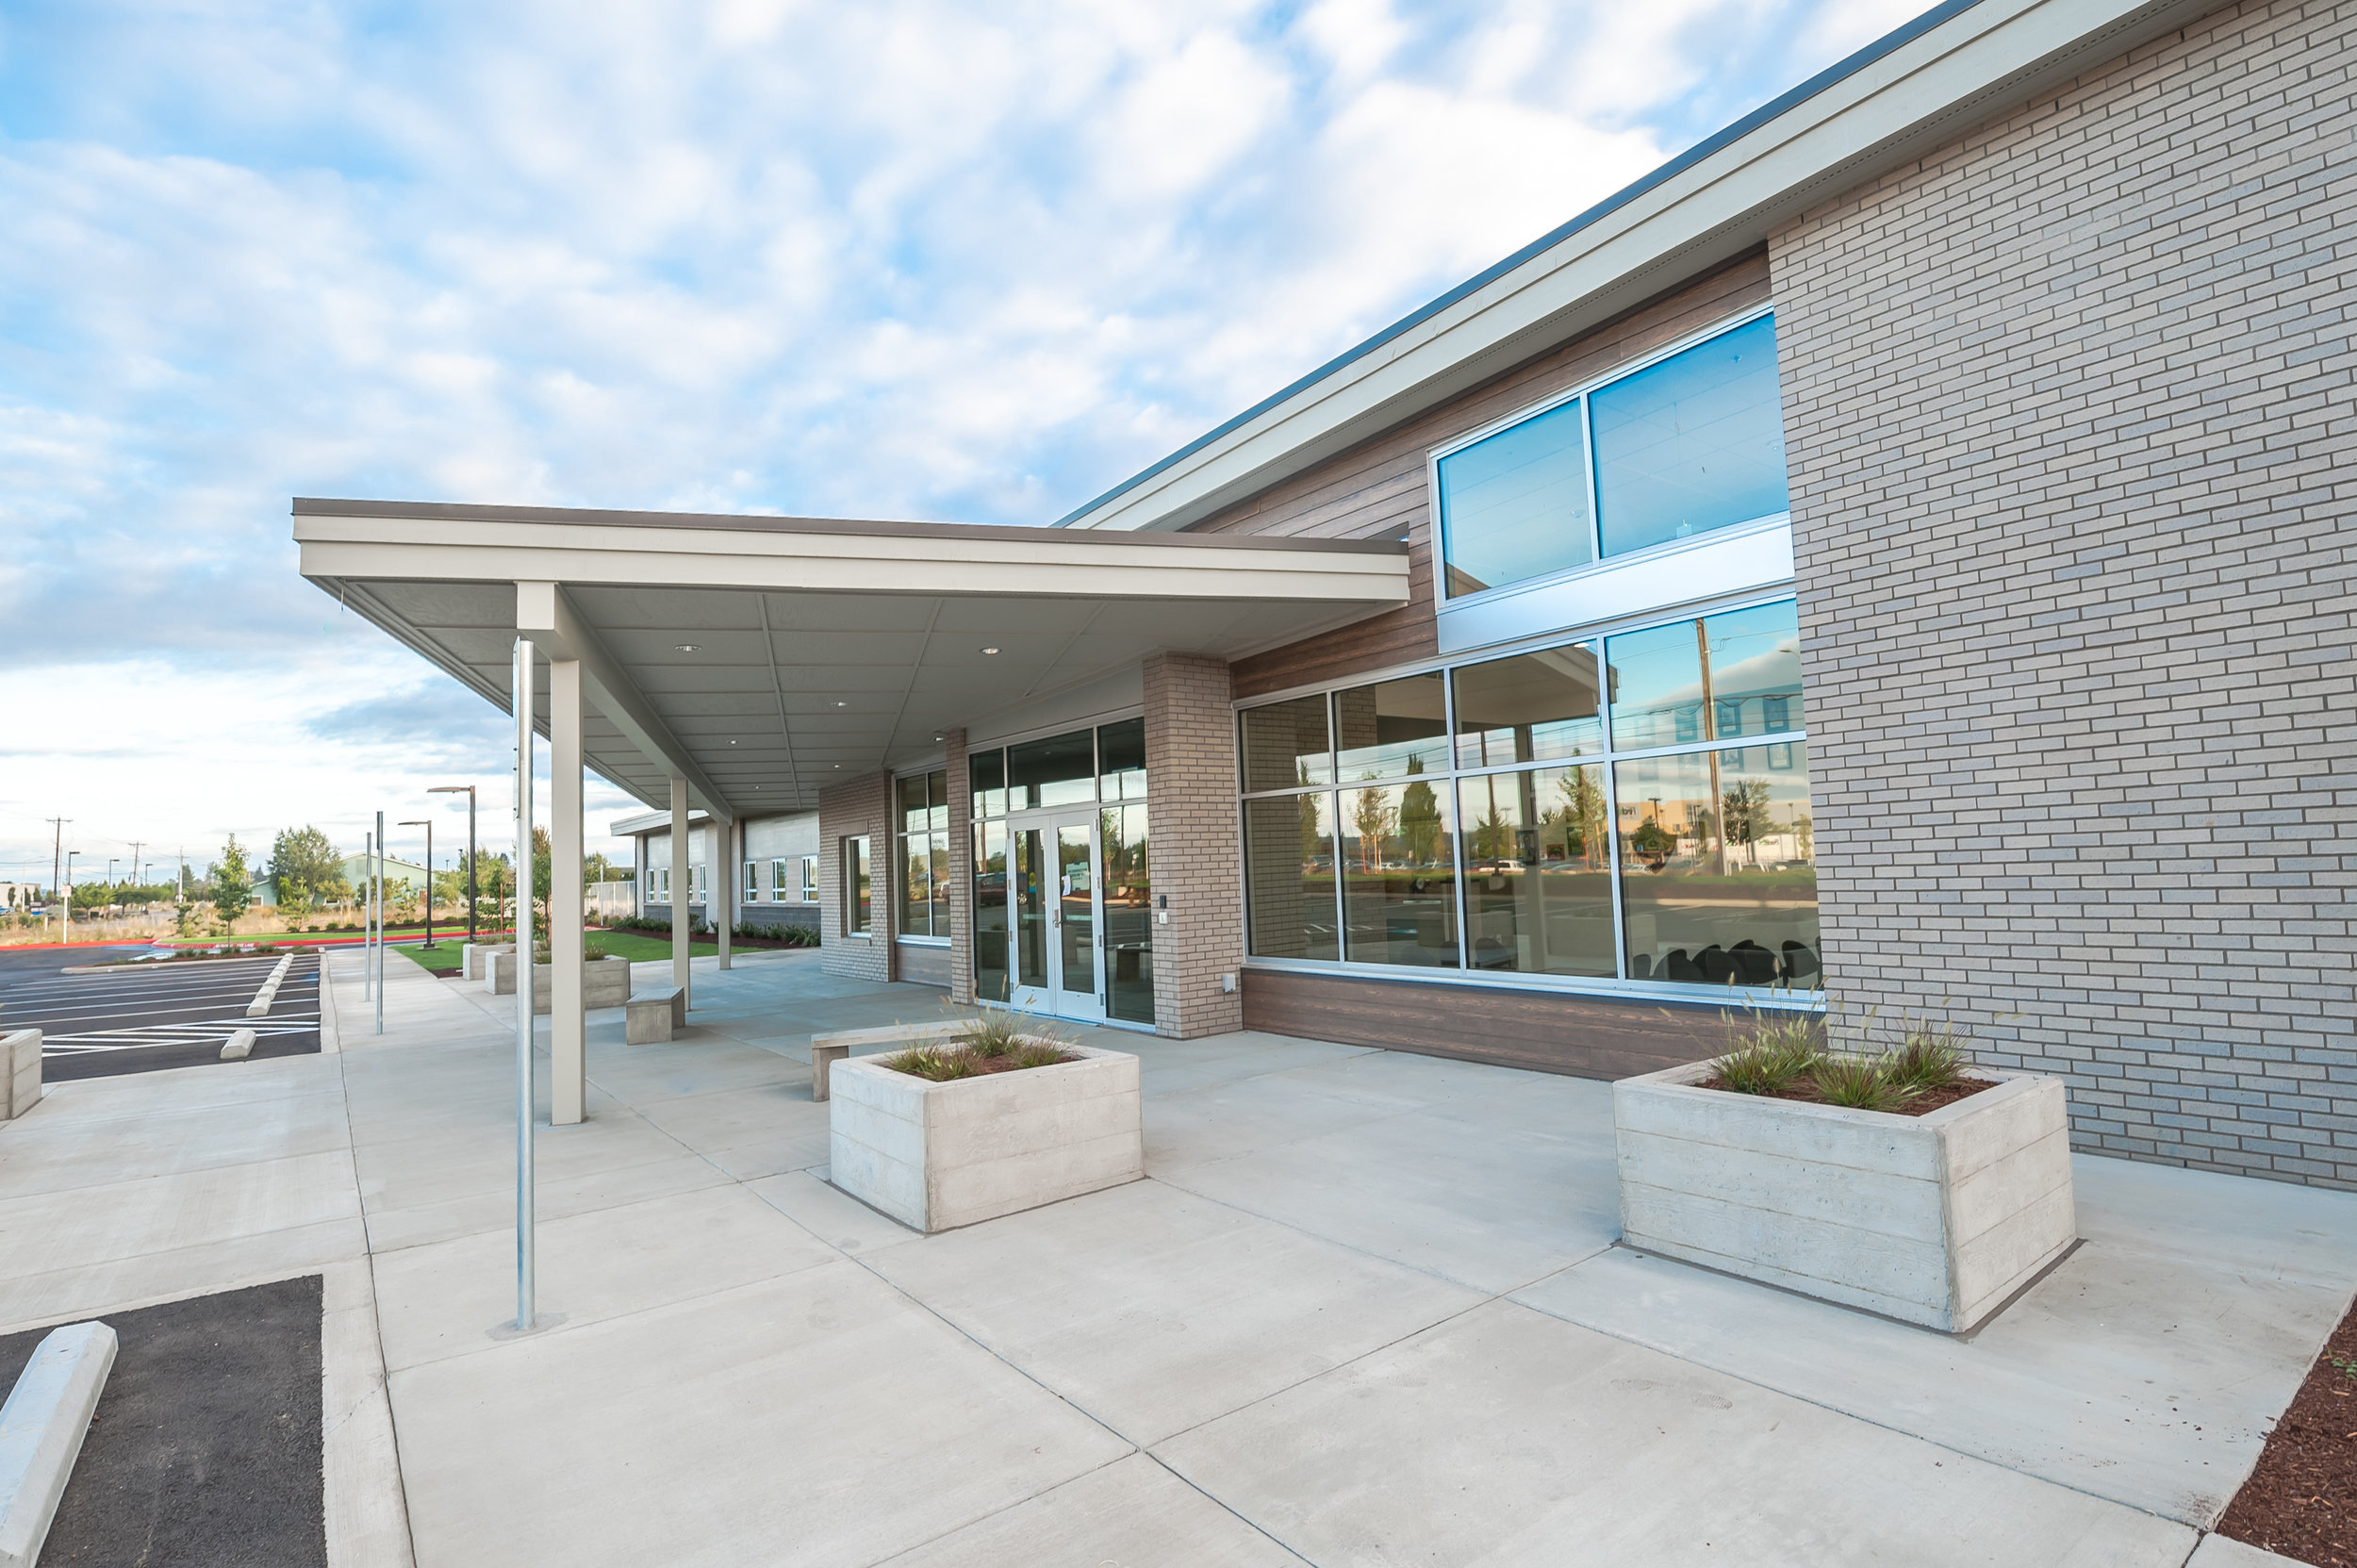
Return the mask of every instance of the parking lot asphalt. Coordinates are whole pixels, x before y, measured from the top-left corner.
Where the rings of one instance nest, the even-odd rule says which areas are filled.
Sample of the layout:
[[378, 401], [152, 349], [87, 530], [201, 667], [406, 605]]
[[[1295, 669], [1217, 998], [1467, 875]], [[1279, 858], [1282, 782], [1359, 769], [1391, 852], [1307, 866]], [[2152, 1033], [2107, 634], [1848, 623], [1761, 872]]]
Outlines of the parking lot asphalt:
[[253, 1058], [315, 1053], [320, 1049], [319, 956], [299, 952], [266, 1015], [248, 1018], [246, 1011], [281, 954], [125, 967], [120, 973], [73, 974], [60, 972], [66, 964], [89, 965], [103, 954], [82, 949], [70, 954], [24, 955], [0, 969], [0, 1029], [40, 1028], [43, 1032], [43, 1076], [52, 1082], [219, 1062], [221, 1047], [240, 1027], [256, 1031]]

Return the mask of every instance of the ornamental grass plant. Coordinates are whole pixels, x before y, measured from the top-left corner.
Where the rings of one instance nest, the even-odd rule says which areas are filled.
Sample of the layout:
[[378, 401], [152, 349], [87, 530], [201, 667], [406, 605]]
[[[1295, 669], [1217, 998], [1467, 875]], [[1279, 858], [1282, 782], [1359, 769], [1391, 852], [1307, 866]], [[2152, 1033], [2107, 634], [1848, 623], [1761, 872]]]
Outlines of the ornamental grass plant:
[[1872, 1014], [1839, 1032], [1854, 1043], [1845, 1048], [1828, 1044], [1827, 1036], [1839, 1023], [1808, 1015], [1763, 1016], [1755, 1010], [1745, 1027], [1728, 1016], [1729, 1050], [1714, 1060], [1706, 1086], [1725, 1092], [1801, 1099], [1852, 1109], [1902, 1113], [1915, 1100], [1969, 1083], [1970, 1032], [1949, 1021], [1910, 1015], [1902, 1019], [1895, 1041], [1886, 1045], [1872, 1041]]
[[881, 1059], [886, 1067], [936, 1081], [1049, 1065], [1077, 1059], [1068, 1038], [1032, 1015], [1013, 1009], [992, 1008], [967, 1013], [951, 1008], [951, 1015], [960, 1031], [943, 1041], [917, 1046]]

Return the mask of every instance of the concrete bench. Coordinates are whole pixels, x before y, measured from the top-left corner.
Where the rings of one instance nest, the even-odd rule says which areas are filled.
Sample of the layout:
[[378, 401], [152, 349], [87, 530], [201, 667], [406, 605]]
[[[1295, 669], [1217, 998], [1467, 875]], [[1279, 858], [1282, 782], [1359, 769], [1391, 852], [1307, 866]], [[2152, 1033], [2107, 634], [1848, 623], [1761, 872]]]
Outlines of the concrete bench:
[[42, 1097], [42, 1032], [35, 1028], [0, 1034], [0, 1122], [26, 1114]]
[[895, 1025], [813, 1034], [810, 1046], [814, 1102], [830, 1098], [830, 1069], [833, 1064], [849, 1056], [856, 1049], [915, 1045], [951, 1037], [964, 1032], [969, 1026], [960, 1020], [920, 1025]]
[[686, 993], [683, 988], [668, 987], [643, 995], [634, 994], [625, 1005], [626, 1045], [636, 1045], [669, 1042], [674, 1036], [675, 1032], [685, 1027]]
[[[488, 955], [501, 952], [513, 953], [515, 947], [514, 943], [503, 944], [472, 942], [462, 944], [462, 976], [465, 981], [480, 982], [485, 979], [485, 961]], [[512, 978], [507, 990], [512, 994], [513, 985]]]

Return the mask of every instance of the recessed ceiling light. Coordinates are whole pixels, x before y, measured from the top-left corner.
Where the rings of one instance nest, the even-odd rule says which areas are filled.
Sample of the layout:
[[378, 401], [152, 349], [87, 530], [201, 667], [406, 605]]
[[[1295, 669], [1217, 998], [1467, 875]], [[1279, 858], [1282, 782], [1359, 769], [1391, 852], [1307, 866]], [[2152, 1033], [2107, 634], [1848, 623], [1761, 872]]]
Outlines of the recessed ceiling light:
[[676, 651], [688, 653], [700, 652], [700, 645], [689, 643], [683, 643], [674, 646]]
[[979, 651], [985, 655], [995, 655], [1000, 652], [1000, 649], [996, 646], [984, 646]]
[[838, 700], [833, 702], [833, 705], [839, 708], [848, 707], [848, 701]]
[[738, 739], [732, 738], [729, 742], [730, 745], [734, 746], [739, 744]]

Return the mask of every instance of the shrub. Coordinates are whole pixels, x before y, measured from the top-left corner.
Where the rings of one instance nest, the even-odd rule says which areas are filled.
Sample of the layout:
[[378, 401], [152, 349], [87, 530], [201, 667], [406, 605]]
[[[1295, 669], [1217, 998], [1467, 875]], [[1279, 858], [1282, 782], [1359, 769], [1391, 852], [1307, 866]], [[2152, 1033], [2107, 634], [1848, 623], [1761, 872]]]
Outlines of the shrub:
[[946, 1049], [936, 1046], [918, 1046], [886, 1058], [883, 1064], [894, 1070], [937, 1081], [948, 1081], [973, 1075], [979, 1070], [976, 1057], [967, 1050], [957, 1048]]

